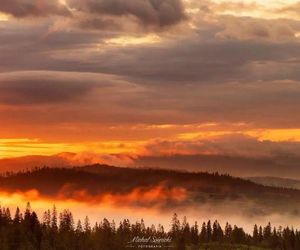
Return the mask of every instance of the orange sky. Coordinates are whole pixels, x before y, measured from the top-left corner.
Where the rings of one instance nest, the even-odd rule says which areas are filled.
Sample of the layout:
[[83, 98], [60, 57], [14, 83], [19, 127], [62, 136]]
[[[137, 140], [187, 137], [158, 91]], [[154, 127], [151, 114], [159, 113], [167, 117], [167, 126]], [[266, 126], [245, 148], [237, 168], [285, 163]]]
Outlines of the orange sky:
[[[180, 154], [234, 154], [253, 157], [262, 155], [253, 145], [263, 145], [263, 155], [291, 154], [297, 156], [300, 145], [300, 84], [299, 64], [300, 52], [300, 7], [298, 1], [258, 0], [245, 1], [211, 0], [205, 1], [185, 0], [161, 0], [157, 7], [149, 0], [140, 5], [133, 0], [131, 5], [124, 1], [101, 1], [93, 8], [88, 1], [65, 0], [19, 6], [13, 1], [0, 6], [0, 158], [5, 158], [29, 155], [51, 155], [64, 152], [87, 153], [105, 155], [113, 154], [136, 155]], [[241, 146], [228, 146], [227, 142], [238, 138]], [[165, 149], [160, 147], [163, 143], [169, 146]]]
[[[62, 152], [75, 152], [73, 153], [89, 152], [99, 154], [129, 154], [131, 155], [146, 154], [145, 147], [149, 144], [153, 143], [157, 140], [180, 141], [205, 141], [230, 135], [248, 136], [252, 137], [258, 141], [283, 142], [292, 142], [296, 143], [300, 142], [300, 129], [248, 129], [241, 125], [233, 125], [232, 128], [227, 127], [223, 129], [216, 124], [205, 124], [201, 125], [178, 125], [142, 126], [127, 128], [120, 128], [121, 132], [127, 133], [128, 139], [125, 135], [116, 136], [114, 140], [107, 135], [101, 141], [76, 141], [64, 142], [60, 140], [56, 142], [50, 139], [49, 143], [47, 139], [13, 138], [0, 139], [0, 146], [1, 158], [16, 157], [30, 155], [51, 155], [58, 154]], [[181, 152], [177, 150], [176, 153], [180, 153], [185, 154], [190, 151], [183, 151]], [[108, 128], [107, 131], [112, 130]], [[135, 132], [137, 135], [135, 138]]]

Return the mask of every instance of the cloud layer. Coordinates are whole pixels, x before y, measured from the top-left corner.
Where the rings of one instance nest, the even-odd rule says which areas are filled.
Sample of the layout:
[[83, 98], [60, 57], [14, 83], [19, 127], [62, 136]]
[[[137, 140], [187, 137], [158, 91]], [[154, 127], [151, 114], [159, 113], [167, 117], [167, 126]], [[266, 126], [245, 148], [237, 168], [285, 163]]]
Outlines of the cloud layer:
[[[53, 153], [53, 144], [72, 151], [106, 151], [121, 153], [140, 150], [140, 145], [146, 145], [150, 153], [173, 151], [183, 154], [191, 150], [197, 156], [209, 151], [216, 155], [225, 155], [235, 157], [271, 157], [284, 154], [297, 157], [299, 134], [290, 131], [298, 131], [300, 127], [299, 109], [300, 83], [299, 63], [300, 59], [300, 18], [295, 7], [296, 2], [258, 1], [251, 3], [222, 1], [138, 0], [116, 0], [20, 1], [1, 1], [0, 10], [0, 104], [1, 138], [24, 138], [30, 141], [39, 140], [33, 147], [43, 146]], [[24, 144], [12, 146], [5, 143], [0, 148], [7, 155], [20, 154], [26, 151]], [[228, 134], [237, 134], [241, 136], [224, 138]], [[222, 139], [211, 138], [210, 134], [219, 135]], [[200, 140], [193, 135], [202, 134]], [[215, 124], [215, 126], [201, 126], [204, 124]], [[268, 139], [264, 141], [261, 131]]]
[[62, 15], [64, 16], [69, 14], [69, 12], [66, 6], [62, 5], [60, 1], [56, 0], [49, 1], [45, 0], [24, 0], [26, 1], [20, 0], [2, 0], [1, 3], [0, 7], [0, 11], [6, 13], [13, 15], [13, 16], [18, 18], [33, 17], [44, 17], [54, 15]]
[[144, 1], [134, 0], [102, 0], [98, 1], [94, 0], [87, 0], [83, 1], [77, 0], [69, 0], [68, 2], [71, 8], [74, 8], [79, 11], [96, 15], [108, 15], [120, 17], [123, 16], [133, 17], [135, 18], [144, 25], [156, 26], [160, 27], [174, 25], [185, 19], [184, 7], [181, 0], [148, 0]]

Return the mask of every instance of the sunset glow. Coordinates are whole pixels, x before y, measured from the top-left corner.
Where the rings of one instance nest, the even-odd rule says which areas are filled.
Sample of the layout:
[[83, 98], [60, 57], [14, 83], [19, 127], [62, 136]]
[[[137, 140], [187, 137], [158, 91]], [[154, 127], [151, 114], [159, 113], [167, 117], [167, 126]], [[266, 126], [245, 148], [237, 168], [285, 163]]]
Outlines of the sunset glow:
[[[19, 157], [29, 155], [47, 155], [49, 156], [63, 152], [71, 152], [78, 153], [91, 152], [94, 154], [104, 155], [111, 154], [122, 154], [134, 156], [145, 153], [144, 149], [148, 144], [153, 142], [153, 139], [140, 140], [140, 132], [143, 133], [146, 138], [150, 138], [151, 134], [163, 134], [164, 130], [172, 130], [167, 137], [160, 136], [156, 139], [173, 141], [188, 140], [192, 141], [196, 140], [200, 142], [224, 136], [238, 135], [243, 136], [248, 136], [255, 138], [259, 141], [280, 142], [300, 142], [300, 129], [248, 129], [234, 125], [232, 130], [223, 130], [217, 125], [212, 126], [208, 124], [206, 128], [198, 125], [167, 125], [140, 126], [137, 128], [133, 128], [139, 133], [139, 137], [134, 140], [126, 140], [112, 141], [108, 140], [104, 141], [87, 142], [51, 143], [44, 142], [37, 139], [0, 139], [0, 145], [1, 153], [0, 158]], [[180, 152], [183, 154], [190, 154], [187, 152]]]
[[[149, 12], [149, 16], [144, 16], [130, 7], [117, 15], [110, 9], [101, 20], [94, 12], [90, 13], [88, 4], [79, 4], [74, 1], [57, 1], [57, 5], [33, 6], [29, 9], [15, 9], [11, 6], [1, 8], [0, 20], [5, 21], [1, 25], [1, 37], [4, 41], [0, 77], [0, 119], [1, 123], [0, 158], [6, 158], [30, 155], [52, 155], [64, 152], [89, 153], [102, 155], [119, 154], [135, 156], [150, 153], [144, 149], [155, 141], [183, 142], [208, 141], [237, 135], [251, 138], [259, 143], [265, 141], [276, 143], [292, 142], [295, 147], [300, 140], [299, 124], [297, 111], [299, 88], [298, 66], [299, 24], [298, 1], [238, 1], [214, 0], [201, 4], [197, 1], [187, 0], [174, 7], [174, 16], [163, 17], [163, 13]], [[16, 59], [14, 52], [26, 47], [37, 48], [28, 54], [24, 51], [25, 62]], [[73, 20], [68, 11], [78, 18]], [[64, 36], [75, 37], [67, 41]], [[287, 51], [283, 55], [278, 51]], [[202, 152], [191, 151], [198, 154]]]

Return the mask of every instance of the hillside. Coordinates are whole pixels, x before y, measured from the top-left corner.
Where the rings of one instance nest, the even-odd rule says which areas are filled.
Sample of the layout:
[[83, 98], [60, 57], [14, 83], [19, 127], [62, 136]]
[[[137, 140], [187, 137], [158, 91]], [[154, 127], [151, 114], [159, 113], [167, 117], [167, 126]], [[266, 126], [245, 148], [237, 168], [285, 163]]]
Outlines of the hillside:
[[50, 167], [68, 167], [71, 165], [67, 158], [69, 155], [69, 157], [73, 155], [72, 153], [64, 153], [60, 154], [49, 156], [34, 155], [30, 156], [25, 156], [12, 158], [8, 158], [0, 159], [0, 173], [11, 172], [15, 172], [34, 169], [34, 168], [39, 167], [49, 166]]
[[266, 186], [279, 187], [295, 189], [299, 189], [300, 191], [300, 180], [285, 178], [273, 177], [268, 176], [264, 177], [251, 177], [247, 178], [247, 179], [256, 183], [261, 184]]
[[[103, 196], [111, 198], [118, 197], [118, 201], [124, 202], [129, 199], [133, 204], [141, 206], [148, 206], [149, 202], [163, 207], [186, 206], [196, 206], [201, 204], [220, 205], [225, 203], [234, 204], [240, 204], [240, 209], [252, 215], [276, 212], [294, 215], [299, 213], [298, 209], [300, 202], [300, 191], [296, 190], [273, 187], [268, 187], [246, 180], [225, 175], [202, 173], [197, 173], [181, 172], [168, 170], [146, 169], [120, 168], [104, 165], [91, 165], [93, 166], [80, 167], [72, 169], [61, 168], [57, 169], [47, 168], [4, 176], [0, 177], [0, 189], [11, 192], [32, 190], [33, 189], [37, 190], [41, 195], [49, 197], [59, 197], [83, 200], [92, 200], [96, 203]], [[288, 208], [285, 204], [289, 204]]]

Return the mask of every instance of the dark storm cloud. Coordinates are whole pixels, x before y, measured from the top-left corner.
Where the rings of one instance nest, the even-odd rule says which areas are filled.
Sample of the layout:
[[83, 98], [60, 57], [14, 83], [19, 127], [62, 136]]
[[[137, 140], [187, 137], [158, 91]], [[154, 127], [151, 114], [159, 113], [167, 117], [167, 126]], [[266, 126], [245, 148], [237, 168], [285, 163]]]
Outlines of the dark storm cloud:
[[9, 14], [18, 18], [31, 17], [39, 17], [55, 15], [68, 15], [70, 14], [67, 8], [63, 5], [57, 0], [38, 0], [1, 0], [0, 3], [0, 12], [3, 12]]
[[62, 75], [58, 77], [59, 73], [53, 74], [45, 72], [31, 72], [24, 73], [16, 72], [9, 74], [0, 74], [0, 104], [13, 105], [24, 105], [47, 104], [53, 104], [73, 101], [86, 96], [94, 87], [92, 84], [78, 81], [74, 78], [66, 77]]
[[[185, 9], [181, 0], [106, 0], [69, 0], [67, 1], [71, 10], [68, 7], [57, 0], [50, 1], [42, 0], [28, 0], [24, 1], [20, 0], [1, 0], [0, 5], [0, 12], [2, 12], [13, 16], [17, 18], [36, 17], [63, 16], [68, 16], [72, 19], [76, 19], [74, 22], [83, 27], [92, 27], [96, 29], [101, 29], [114, 26], [116, 28], [113, 24], [118, 21], [114, 18], [123, 17], [133, 18], [139, 23], [144, 26], [164, 27], [174, 25], [186, 19]], [[106, 18], [108, 17], [115, 17], [113, 18]]]
[[113, 0], [69, 0], [68, 2], [71, 7], [83, 12], [88, 13], [100, 15], [107, 15], [119, 17], [120, 16], [131, 16], [136, 18], [140, 22], [144, 25], [157, 26], [161, 27], [173, 25], [178, 23], [186, 18], [183, 3], [179, 0]]
[[[105, 40], [114, 34], [98, 33], [81, 31], [55, 32], [45, 35], [40, 30], [25, 32], [18, 29], [13, 32], [9, 32], [3, 29], [0, 38], [3, 45], [0, 49], [1, 70], [9, 69], [20, 70], [46, 70], [92, 72], [113, 74], [138, 79], [139, 83], [180, 84], [193, 82], [197, 85], [218, 82], [223, 83], [233, 81], [247, 82], [261, 80], [282, 80], [286, 79], [299, 80], [300, 76], [297, 61], [300, 57], [300, 44], [296, 42], [281, 42], [283, 43], [244, 41], [225, 41], [221, 40], [205, 41], [196, 36], [156, 45], [124, 47], [109, 46]], [[22, 58], [18, 57], [21, 52]]]
[[[29, 76], [24, 73], [2, 74], [0, 88], [0, 100], [2, 104], [19, 105], [21, 109], [13, 110], [1, 109], [1, 121], [6, 121], [13, 118], [14, 121], [31, 122], [38, 120], [43, 123], [48, 124], [53, 120], [57, 124], [66, 122], [74, 124], [79, 124], [83, 121], [94, 124], [179, 124], [202, 123], [212, 121], [220, 123], [226, 122], [235, 123], [243, 122], [262, 127], [297, 127], [300, 123], [300, 119], [296, 116], [291, 117], [290, 113], [297, 114], [300, 103], [300, 91], [299, 82], [286, 81], [263, 83], [259, 82], [250, 84], [214, 84], [210, 86], [184, 85], [148, 86], [122, 80], [110, 75], [100, 74], [86, 74], [70, 72], [56, 72], [47, 73], [35, 72]], [[25, 113], [21, 104], [47, 104], [54, 104], [56, 108], [45, 114], [43, 110], [33, 113], [27, 108]], [[18, 75], [17, 79], [11, 75], [13, 74]]]
[[[167, 84], [186, 83], [197, 82], [197, 84], [206, 84], [216, 82], [244, 81], [287, 79], [300, 79], [299, 71], [293, 67], [293, 63], [290, 59], [300, 58], [300, 44], [295, 42], [275, 43], [270, 42], [244, 41], [223, 41], [218, 40], [210, 41], [203, 41], [198, 37], [192, 37], [168, 43], [162, 46], [149, 46], [143, 49], [133, 48], [129, 48], [109, 49], [100, 55], [107, 59], [102, 61], [98, 54], [93, 54], [93, 60], [98, 60], [97, 69], [107, 73], [118, 74], [130, 77], [135, 77], [142, 81], [156, 82]], [[267, 71], [252, 72], [252, 62], [264, 64], [270, 62], [279, 63], [283, 63], [283, 68], [288, 71], [280, 72], [269, 67]], [[118, 60], [113, 59], [118, 56]]]
[[118, 31], [122, 30], [122, 24], [113, 18], [109, 17], [102, 17], [99, 16], [95, 17], [91, 17], [88, 15], [84, 16], [82, 16], [82, 17], [75, 21], [75, 25], [82, 29], [101, 30], [113, 30]]
[[222, 26], [222, 30], [215, 35], [220, 38], [227, 39], [243, 40], [268, 41], [278, 42], [281, 41], [291, 41], [296, 40], [295, 35], [299, 29], [299, 21], [283, 20], [266, 20], [258, 18], [247, 17], [222, 16], [220, 19], [220, 25]]
[[[21, 23], [15, 20], [9, 21], [9, 25], [5, 22], [0, 24], [0, 57], [1, 63], [0, 68], [0, 72], [19, 70], [50, 70], [56, 68], [63, 71], [67, 68], [75, 72], [77, 68], [77, 62], [68, 59], [68, 56], [65, 57], [65, 62], [59, 62], [53, 55], [58, 51], [60, 55], [65, 54], [70, 55], [72, 50], [77, 50], [81, 54], [85, 54], [85, 51], [92, 46], [96, 46], [100, 41], [110, 35], [103, 33], [90, 32], [83, 30], [71, 30], [67, 32], [61, 29], [60, 23], [56, 28], [49, 20], [43, 19], [37, 23], [25, 22]], [[86, 69], [86, 65], [81, 61], [82, 68]], [[78, 58], [82, 59], [84, 56], [82, 55]]]

